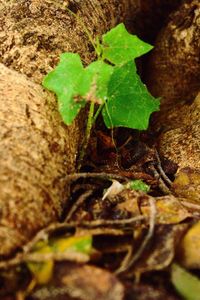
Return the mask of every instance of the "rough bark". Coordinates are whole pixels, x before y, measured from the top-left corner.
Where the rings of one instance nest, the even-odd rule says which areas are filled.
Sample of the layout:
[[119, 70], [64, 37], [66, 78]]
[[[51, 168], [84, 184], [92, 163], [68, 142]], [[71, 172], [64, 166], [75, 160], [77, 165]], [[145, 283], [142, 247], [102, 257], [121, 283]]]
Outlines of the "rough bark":
[[166, 24], [169, 15], [173, 10], [177, 9], [180, 4], [181, 4], [182, 0], [135, 0], [134, 5], [133, 3], [134, 14], [130, 20], [130, 23], [134, 32], [138, 35], [143, 39], [151, 43], [154, 43], [156, 37], [161, 28]]
[[[131, 14], [131, 4], [136, 0], [105, 0], [101, 1], [97, 0], [72, 1], [60, 0], [62, 1], [48, 0], [21, 0], [15, 1], [1, 0], [2, 4], [0, 15], [1, 24], [0, 49], [0, 62], [32, 78], [35, 82], [40, 83], [44, 75], [50, 71], [58, 62], [60, 53], [70, 51], [79, 53], [86, 64], [90, 62], [94, 57], [94, 51], [85, 30], [82, 25], [83, 22], [93, 37], [100, 36], [110, 28], [129, 17]], [[67, 12], [66, 7], [70, 8], [81, 20], [81, 22]]]
[[0, 138], [1, 142], [0, 147], [0, 210], [1, 214], [0, 219], [0, 255], [7, 253], [12, 249], [20, 245], [37, 230], [52, 221], [58, 219], [61, 214], [66, 194], [66, 182], [63, 178], [67, 172], [74, 172], [77, 150], [79, 145], [81, 132], [77, 121], [70, 127], [64, 126], [57, 110], [55, 99], [53, 95], [43, 90], [41, 86], [30, 81], [24, 76], [0, 64]]
[[189, 166], [193, 168], [200, 168], [200, 139], [199, 135], [200, 125], [200, 102], [199, 96], [194, 100], [200, 89], [200, 2], [195, 0], [189, 0], [184, 2], [180, 8], [174, 13], [170, 17], [168, 25], [161, 31], [157, 39], [154, 50], [151, 55], [147, 72], [147, 84], [154, 96], [161, 97], [161, 111], [154, 115], [153, 124], [154, 128], [162, 128], [163, 132], [160, 137], [159, 142], [159, 150], [162, 155], [178, 163], [179, 167], [184, 167]]
[[185, 2], [176, 12], [171, 15], [168, 25], [161, 31], [157, 39], [154, 50], [152, 52], [147, 73], [147, 85], [154, 96], [161, 97], [161, 110], [170, 110], [174, 103], [186, 101], [190, 101], [195, 98], [200, 88], [200, 38], [199, 40], [200, 32], [200, 2], [197, 0], [190, 0]]
[[59, 218], [66, 198], [64, 174], [74, 171], [76, 157], [81, 131], [78, 122], [68, 128], [63, 125], [56, 111], [56, 101], [54, 96], [44, 91], [35, 83], [40, 83], [44, 75], [52, 69], [58, 61], [60, 52], [68, 51], [79, 52], [86, 64], [95, 56], [87, 36], [80, 22], [66, 12], [66, 6], [78, 14], [93, 36], [100, 35], [125, 18], [131, 13], [131, 0], [127, 1], [108, 0], [100, 1], [95, 0], [75, 1], [29, 0], [0, 0], [0, 52], [1, 62], [8, 67], [28, 76], [31, 81], [24, 76], [12, 71], [1, 65], [0, 70], [0, 132], [1, 136], [0, 153], [0, 213], [0, 255], [7, 255], [23, 244], [38, 230], [50, 222]]
[[179, 166], [179, 168], [189, 167], [194, 168], [200, 168], [200, 104], [200, 92], [192, 104], [179, 105], [175, 107], [170, 113], [170, 118], [167, 119], [168, 129], [167, 131], [162, 133], [159, 139], [159, 150], [162, 155], [176, 162]]

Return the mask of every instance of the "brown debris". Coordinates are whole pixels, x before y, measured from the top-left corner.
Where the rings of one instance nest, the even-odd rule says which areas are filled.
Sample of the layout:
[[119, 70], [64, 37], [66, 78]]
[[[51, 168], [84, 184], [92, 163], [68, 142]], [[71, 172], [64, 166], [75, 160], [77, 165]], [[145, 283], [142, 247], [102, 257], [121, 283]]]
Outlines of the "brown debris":
[[186, 199], [191, 203], [200, 205], [200, 169], [183, 168], [185, 169], [180, 169], [180, 170], [176, 176], [175, 180], [173, 183], [172, 188], [174, 192], [177, 197], [181, 197]]
[[57, 264], [54, 273], [54, 277], [53, 281], [46, 287], [41, 287], [32, 293], [31, 298], [33, 300], [47, 300], [72, 299], [77, 298], [81, 300], [106, 300], [122, 300], [124, 295], [124, 290], [123, 286], [115, 276], [105, 270], [101, 270], [101, 269], [94, 266], [84, 265], [80, 265], [68, 262], [66, 263]]

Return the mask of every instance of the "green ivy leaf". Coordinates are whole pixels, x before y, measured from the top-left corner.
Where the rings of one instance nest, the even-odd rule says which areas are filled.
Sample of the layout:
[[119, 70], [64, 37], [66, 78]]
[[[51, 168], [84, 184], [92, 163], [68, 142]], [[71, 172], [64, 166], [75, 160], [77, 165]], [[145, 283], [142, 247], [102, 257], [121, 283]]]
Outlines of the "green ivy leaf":
[[107, 97], [107, 93], [108, 83], [113, 72], [114, 67], [105, 63], [102, 61], [97, 61], [92, 63], [87, 67], [85, 69], [84, 74], [81, 81], [79, 83], [79, 92], [82, 97], [87, 101], [94, 101], [95, 103], [102, 104], [106, 98]]
[[150, 187], [148, 185], [141, 180], [132, 180], [134, 181], [130, 181], [126, 186], [126, 187], [131, 189], [136, 190], [142, 191], [147, 193], [148, 191], [149, 193]]
[[82, 100], [77, 102], [75, 100], [77, 95], [79, 97], [79, 87], [80, 83], [79, 83], [82, 78], [84, 74], [84, 69], [79, 55], [72, 53], [63, 53], [60, 57], [60, 62], [57, 67], [44, 78], [43, 82], [43, 86], [53, 92], [57, 95], [58, 101], [59, 111], [64, 121], [67, 125], [71, 124], [81, 108], [85, 106], [85, 101]]
[[52, 91], [56, 94], [58, 99], [59, 111], [64, 121], [67, 125], [71, 124], [78, 113], [81, 107], [84, 107], [87, 101], [93, 101], [100, 104], [104, 101], [107, 95], [107, 89], [110, 78], [113, 71], [113, 67], [107, 64], [102, 61], [97, 61], [92, 63], [84, 69], [78, 54], [69, 53], [65, 53], [61, 55], [60, 62], [57, 67], [44, 78], [43, 82], [43, 86], [48, 89]]
[[142, 82], [136, 72], [136, 68], [135, 64], [131, 61], [122, 66], [116, 67], [112, 75], [108, 85], [108, 100], [103, 110], [103, 116], [105, 124], [109, 128], [117, 126], [118, 127], [127, 127], [140, 130], [144, 130], [148, 128], [150, 114], [155, 111], [159, 110], [159, 100], [154, 98], [148, 91], [146, 87]]
[[135, 36], [129, 34], [125, 28], [124, 24], [120, 24], [103, 36], [103, 45], [99, 45], [99, 51], [103, 53], [102, 57], [117, 65], [116, 67], [106, 64], [102, 59], [94, 62], [84, 69], [80, 58], [78, 54], [70, 53], [65, 53], [61, 55], [60, 62], [57, 67], [44, 78], [43, 82], [43, 86], [57, 94], [59, 110], [64, 122], [68, 125], [71, 124], [81, 108], [85, 106], [86, 102], [93, 102], [99, 104], [106, 104], [103, 110], [103, 115], [105, 123], [107, 127], [118, 126], [128, 127], [142, 130], [147, 128], [150, 114], [154, 111], [158, 110], [159, 102], [151, 96], [137, 74], [135, 64], [131, 60], [149, 51], [152, 47], [139, 39]]
[[103, 43], [103, 58], [106, 59], [112, 63], [116, 65], [118, 65], [126, 63], [129, 61], [134, 59], [150, 51], [153, 47], [139, 39], [137, 36], [130, 34], [126, 29], [123, 23], [120, 24], [111, 30], [110, 31], [103, 35], [102, 39]]
[[179, 294], [183, 296], [185, 300], [199, 300], [200, 298], [200, 279], [196, 277], [178, 265], [177, 264], [173, 264], [172, 266], [171, 277], [172, 282]]

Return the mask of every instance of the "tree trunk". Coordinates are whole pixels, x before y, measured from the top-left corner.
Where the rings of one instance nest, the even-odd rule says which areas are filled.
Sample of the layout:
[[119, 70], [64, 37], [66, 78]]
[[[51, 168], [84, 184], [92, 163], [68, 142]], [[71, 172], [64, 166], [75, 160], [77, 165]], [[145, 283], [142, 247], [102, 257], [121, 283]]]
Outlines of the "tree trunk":
[[[63, 52], [78, 52], [87, 65], [95, 55], [88, 37], [82, 24], [87, 28], [93, 37], [100, 36], [110, 28], [129, 17], [132, 11], [131, 4], [136, 0], [105, 0], [101, 1], [97, 0], [72, 1], [60, 0], [62, 1], [46, 0], [21, 0], [15, 1], [1, 0], [2, 6], [0, 15], [1, 25], [0, 61], [7, 66], [32, 78], [35, 82], [40, 83], [45, 74], [49, 72], [57, 63], [59, 59], [59, 54]], [[67, 7], [73, 11], [81, 20], [81, 22], [66, 11]]]
[[171, 109], [172, 106], [178, 102], [189, 102], [194, 99], [200, 89], [200, 38], [199, 40], [200, 32], [200, 4], [199, 0], [186, 0], [183, 4], [176, 12], [171, 14], [168, 25], [159, 33], [154, 49], [151, 53], [147, 75], [147, 85], [154, 96], [161, 97], [161, 107], [162, 111]]
[[135, 0], [134, 5], [134, 14], [130, 21], [132, 27], [134, 32], [146, 41], [150, 43], [154, 43], [156, 37], [161, 28], [166, 25], [167, 19], [169, 15], [173, 10], [177, 9], [180, 4], [181, 4], [182, 0]]
[[32, 82], [22, 75], [0, 64], [0, 135], [1, 139], [0, 150], [0, 209], [1, 213], [0, 220], [0, 255], [8, 254], [11, 250], [25, 242], [33, 233], [50, 222], [59, 218], [61, 214], [67, 192], [66, 181], [62, 179], [68, 172], [74, 172], [75, 163], [77, 151], [79, 145], [81, 132], [79, 119], [70, 127], [64, 126], [56, 108], [55, 96], [43, 90], [41, 86]]
[[170, 118], [167, 119], [168, 129], [161, 134], [159, 138], [159, 151], [161, 155], [166, 157], [172, 160], [178, 164], [179, 168], [189, 167], [195, 169], [200, 168], [200, 105], [200, 92], [192, 104], [178, 105], [170, 112]]
[[171, 14], [169, 21], [166, 27], [162, 29], [158, 36], [155, 47], [150, 56], [150, 60], [147, 72], [147, 84], [154, 96], [161, 97], [161, 111], [154, 115], [154, 128], [162, 127], [163, 131], [160, 137], [159, 148], [161, 154], [166, 157], [174, 161], [181, 167], [189, 166], [193, 168], [200, 168], [200, 137], [199, 133], [200, 129], [200, 97], [195, 97], [200, 90], [200, 2], [197, 0], [186, 0], [177, 11]]
[[64, 1], [42, 0], [0, 0], [0, 24], [1, 28], [0, 43], [0, 60], [4, 65], [0, 65], [0, 131], [1, 138], [0, 151], [0, 240], [0, 255], [9, 255], [24, 243], [38, 230], [52, 221], [59, 219], [67, 196], [65, 173], [74, 172], [77, 152], [83, 132], [83, 122], [79, 122], [80, 118], [71, 127], [66, 127], [62, 122], [56, 108], [56, 98], [51, 94], [42, 90], [39, 84], [44, 76], [56, 65], [59, 59], [59, 54], [66, 51], [79, 52], [86, 65], [95, 56], [87, 35], [80, 21], [69, 14], [66, 10], [67, 6], [78, 15], [93, 37], [100, 35], [119, 22], [130, 16], [132, 0], [104, 0]]

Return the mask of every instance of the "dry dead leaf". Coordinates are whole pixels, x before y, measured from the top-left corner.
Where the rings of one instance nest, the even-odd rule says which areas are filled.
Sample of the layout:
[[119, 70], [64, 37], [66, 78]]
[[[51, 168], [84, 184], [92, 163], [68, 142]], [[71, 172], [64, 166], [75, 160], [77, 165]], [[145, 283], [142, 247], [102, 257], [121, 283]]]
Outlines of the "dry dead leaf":
[[177, 298], [172, 292], [167, 290], [168, 289], [163, 288], [161, 284], [160, 285], [152, 286], [145, 283], [145, 284], [139, 283], [141, 284], [134, 284], [131, 288], [129, 292], [131, 300], [174, 300], [180, 300], [180, 299], [177, 295]]
[[185, 198], [194, 203], [200, 204], [200, 169], [192, 169], [188, 167], [180, 170], [176, 177], [175, 181], [173, 183], [172, 187], [176, 196], [180, 197]]
[[188, 226], [187, 224], [180, 224], [176, 225], [160, 225], [156, 230], [150, 247], [146, 251], [144, 256], [138, 262], [135, 266], [134, 271], [136, 273], [142, 273], [150, 271], [158, 270], [162, 270], [169, 266], [173, 259], [175, 255], [177, 245]]
[[[157, 198], [156, 198], [157, 218], [157, 224], [175, 224], [179, 223], [187, 218], [191, 216], [191, 215], [188, 211], [181, 203], [178, 199], [171, 195], [169, 196], [165, 196]], [[141, 204], [141, 210], [143, 214], [148, 216], [149, 214], [149, 206], [147, 205], [143, 207]]]
[[[155, 198], [156, 202], [156, 207], [157, 211], [156, 218], [156, 224], [174, 224], [179, 223], [189, 217], [191, 217], [191, 215], [188, 211], [181, 203], [178, 199], [171, 195]], [[124, 190], [120, 195], [124, 201], [123, 201], [117, 205], [117, 209], [131, 213], [134, 216], [140, 214], [145, 215], [148, 219], [150, 213], [149, 202], [150, 196], [140, 192], [132, 191], [128, 190]]]

